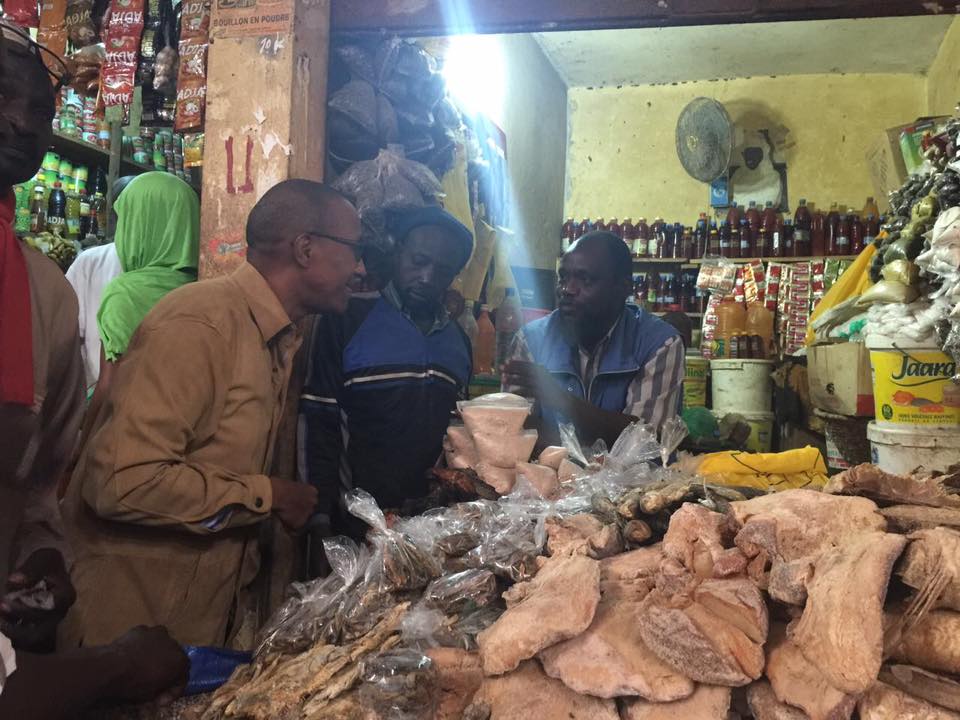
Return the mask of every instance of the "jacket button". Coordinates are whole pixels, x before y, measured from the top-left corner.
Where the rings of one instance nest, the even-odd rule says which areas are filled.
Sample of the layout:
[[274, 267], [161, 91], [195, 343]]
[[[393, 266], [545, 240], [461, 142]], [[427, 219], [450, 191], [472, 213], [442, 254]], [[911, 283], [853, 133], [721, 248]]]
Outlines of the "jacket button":
[[259, 497], [258, 496], [255, 500], [255, 504], [254, 502], [256, 508], [261, 508], [263, 505], [263, 499]]

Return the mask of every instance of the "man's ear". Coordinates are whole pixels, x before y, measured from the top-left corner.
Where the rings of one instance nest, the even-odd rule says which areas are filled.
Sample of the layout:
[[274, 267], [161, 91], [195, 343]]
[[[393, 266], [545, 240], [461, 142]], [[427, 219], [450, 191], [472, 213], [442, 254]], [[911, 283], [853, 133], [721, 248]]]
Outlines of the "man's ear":
[[312, 255], [315, 251], [314, 245], [309, 236], [302, 234], [293, 239], [292, 250], [294, 261], [301, 267], [305, 268], [309, 266], [311, 261]]

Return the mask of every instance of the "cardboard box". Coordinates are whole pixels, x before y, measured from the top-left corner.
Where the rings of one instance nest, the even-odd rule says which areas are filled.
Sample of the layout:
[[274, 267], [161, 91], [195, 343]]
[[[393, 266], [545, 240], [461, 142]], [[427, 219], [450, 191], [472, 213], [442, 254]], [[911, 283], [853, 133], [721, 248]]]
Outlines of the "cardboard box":
[[889, 209], [888, 195], [902, 187], [908, 176], [900, 144], [900, 135], [903, 130], [909, 128], [909, 124], [881, 131], [868, 148], [866, 159], [874, 189], [876, 200], [882, 213]]
[[808, 349], [808, 377], [811, 401], [815, 407], [825, 411], [848, 416], [872, 416], [874, 412], [874, 400], [869, 352], [862, 342], [848, 342], [844, 343], [816, 345]]
[[[874, 189], [876, 200], [882, 212], [889, 209], [888, 194], [897, 190], [904, 184], [919, 158], [919, 144], [924, 133], [944, 123], [949, 117], [936, 116], [920, 118], [911, 123], [891, 128], [880, 132], [868, 148], [866, 158]], [[910, 156], [910, 163], [905, 158], [905, 153]]]

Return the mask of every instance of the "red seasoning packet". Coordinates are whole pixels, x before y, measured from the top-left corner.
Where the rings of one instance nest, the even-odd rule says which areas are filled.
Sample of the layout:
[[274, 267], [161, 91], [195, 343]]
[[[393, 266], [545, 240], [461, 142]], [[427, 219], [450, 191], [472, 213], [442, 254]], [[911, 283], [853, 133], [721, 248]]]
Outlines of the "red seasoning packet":
[[24, 28], [38, 28], [40, 23], [39, 15], [37, 9], [37, 4], [35, 0], [7, 0], [3, 4], [3, 17], [11, 20], [16, 24]]
[[[66, 54], [67, 32], [65, 21], [67, 10], [67, 0], [43, 0], [40, 11], [39, 26], [37, 41], [52, 52], [63, 58]], [[47, 67], [55, 71], [61, 70], [47, 53], [40, 53]]]
[[187, 0], [182, 4], [181, 19], [181, 35], [179, 45], [180, 62], [178, 74], [175, 119], [174, 129], [178, 132], [192, 132], [201, 130], [203, 126], [207, 87], [206, 78], [206, 64], [210, 18], [210, 0]]
[[106, 35], [105, 44], [106, 56], [101, 75], [103, 87], [102, 95], [105, 106], [126, 106], [132, 104], [141, 37], [144, 25], [144, 0], [112, 0], [106, 25]]

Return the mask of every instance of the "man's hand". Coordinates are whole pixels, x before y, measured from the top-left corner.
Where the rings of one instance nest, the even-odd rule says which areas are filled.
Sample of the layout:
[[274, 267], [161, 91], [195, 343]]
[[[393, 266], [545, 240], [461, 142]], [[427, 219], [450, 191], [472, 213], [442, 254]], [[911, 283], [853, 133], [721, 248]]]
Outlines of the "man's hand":
[[271, 478], [273, 496], [272, 510], [286, 527], [293, 530], [297, 530], [303, 527], [314, 513], [317, 505], [318, 493], [315, 487], [308, 484], [275, 478]]
[[553, 409], [561, 407], [567, 395], [566, 390], [544, 367], [531, 362], [512, 360], [504, 368], [502, 381], [505, 386], [516, 386], [520, 394], [537, 400], [541, 405]]
[[57, 626], [77, 597], [61, 553], [53, 548], [43, 548], [32, 553], [20, 567], [9, 576], [5, 593], [0, 600], [0, 630], [11, 639], [17, 649], [34, 652], [51, 652], [54, 647]]
[[131, 630], [113, 643], [102, 648], [103, 652], [115, 654], [122, 668], [116, 687], [109, 688], [109, 695], [112, 699], [130, 702], [144, 702], [152, 700], [171, 701], [180, 695], [188, 680], [190, 666], [188, 658], [178, 643], [174, 641], [165, 628], [140, 626]]

